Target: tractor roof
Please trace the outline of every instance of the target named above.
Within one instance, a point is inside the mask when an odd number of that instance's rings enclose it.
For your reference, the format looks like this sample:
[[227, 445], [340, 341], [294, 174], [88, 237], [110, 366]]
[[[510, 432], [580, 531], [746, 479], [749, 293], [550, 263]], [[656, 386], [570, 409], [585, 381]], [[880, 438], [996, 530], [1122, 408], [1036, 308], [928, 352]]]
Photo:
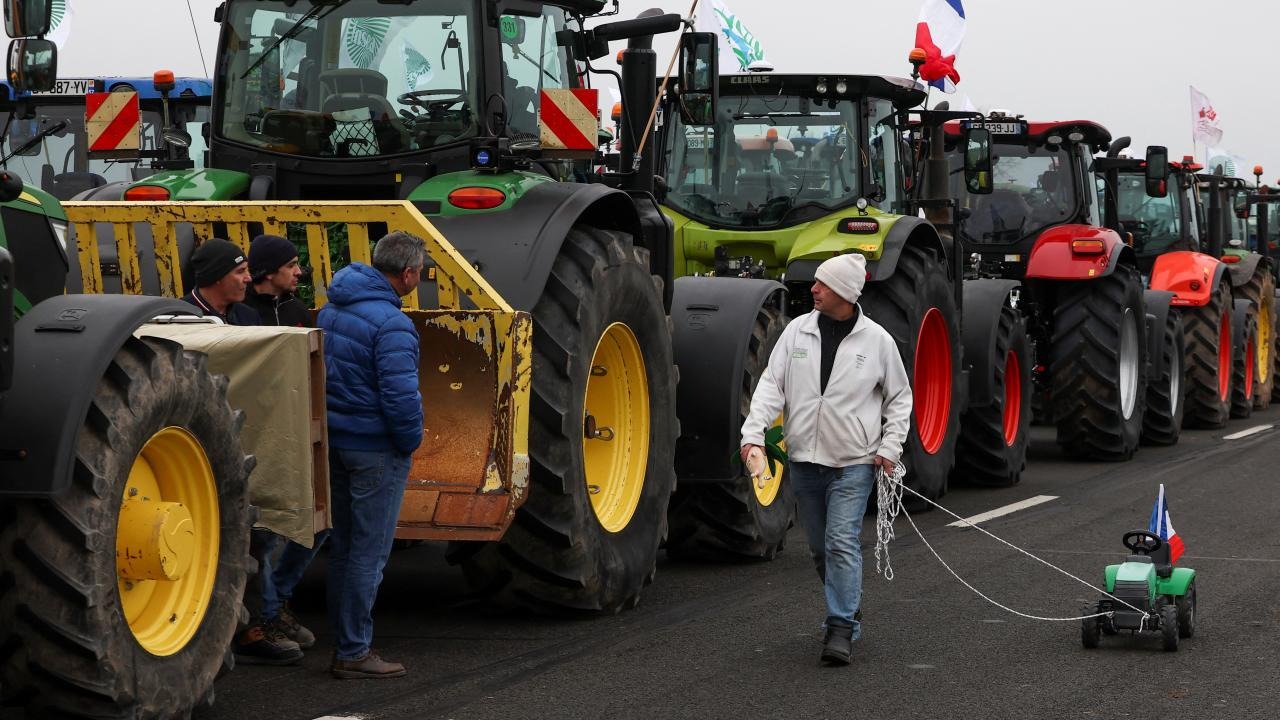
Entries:
[[[815, 73], [789, 73], [761, 72], [752, 73], [722, 74], [720, 78], [720, 91], [721, 95], [768, 94], [788, 94], [814, 96], [838, 99], [845, 97], [868, 96], [887, 99], [899, 106], [912, 107], [924, 101], [927, 95], [923, 85], [909, 79], [889, 76], [844, 74], [827, 72]], [[836, 84], [842, 81], [848, 86], [845, 95], [836, 94]], [[827, 86], [826, 93], [819, 93], [816, 88], [823, 80]]]

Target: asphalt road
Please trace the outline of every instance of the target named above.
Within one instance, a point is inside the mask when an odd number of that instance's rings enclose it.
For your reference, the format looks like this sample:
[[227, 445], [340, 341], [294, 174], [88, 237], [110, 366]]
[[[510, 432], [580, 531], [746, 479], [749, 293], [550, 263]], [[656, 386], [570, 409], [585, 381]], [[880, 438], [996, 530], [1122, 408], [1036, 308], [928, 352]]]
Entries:
[[[1100, 582], [1104, 565], [1123, 560], [1122, 533], [1145, 527], [1160, 483], [1165, 483], [1173, 524], [1187, 546], [1181, 565], [1198, 570], [1199, 612], [1196, 634], [1175, 653], [1162, 652], [1158, 635], [1105, 637], [1099, 650], [1082, 649], [1079, 623], [1025, 620], [992, 606], [956, 581], [930, 554], [902, 517], [890, 555], [896, 575], [891, 582], [875, 575], [870, 517], [863, 535], [866, 559], [863, 636], [847, 669], [819, 666], [823, 596], [797, 528], [783, 554], [770, 563], [723, 565], [662, 562], [638, 609], [592, 620], [562, 621], [494, 613], [467, 597], [460, 574], [444, 564], [439, 547], [427, 545], [394, 552], [375, 614], [376, 646], [385, 657], [406, 663], [408, 677], [382, 681], [337, 681], [326, 674], [331, 648], [323, 613], [323, 561], [316, 563], [300, 588], [299, 615], [320, 637], [299, 667], [241, 667], [218, 682], [216, 706], [196, 713], [198, 720], [358, 718], [882, 718], [1276, 718], [1280, 710], [1280, 497], [1280, 409], [1268, 409], [1219, 431], [1187, 431], [1173, 448], [1144, 448], [1133, 461], [1121, 464], [1079, 463], [1062, 456], [1047, 428], [1034, 428], [1032, 463], [1019, 486], [999, 490], [954, 488], [941, 502], [965, 517], [1044, 494], [1056, 499], [983, 523], [988, 530], [1092, 582]], [[972, 530], [946, 527], [954, 519], [936, 510], [914, 516], [923, 532], [961, 576], [1001, 603], [1036, 616], [1076, 616], [1096, 592]], [[1223, 436], [1268, 423], [1279, 427], [1243, 439], [1223, 440]]]

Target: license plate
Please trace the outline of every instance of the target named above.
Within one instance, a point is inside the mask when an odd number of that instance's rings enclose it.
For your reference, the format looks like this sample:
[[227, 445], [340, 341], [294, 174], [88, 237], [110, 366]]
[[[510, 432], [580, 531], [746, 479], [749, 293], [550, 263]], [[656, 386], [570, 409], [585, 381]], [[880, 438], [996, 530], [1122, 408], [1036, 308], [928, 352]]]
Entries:
[[994, 135], [1024, 135], [1026, 132], [1026, 124], [1023, 122], [1011, 121], [989, 121], [985, 122], [968, 122], [964, 124], [966, 129], [973, 128], [984, 128]]
[[96, 79], [84, 78], [67, 78], [56, 80], [54, 88], [50, 91], [32, 93], [36, 95], [73, 96], [80, 95], [84, 95], [98, 90], [98, 82]]

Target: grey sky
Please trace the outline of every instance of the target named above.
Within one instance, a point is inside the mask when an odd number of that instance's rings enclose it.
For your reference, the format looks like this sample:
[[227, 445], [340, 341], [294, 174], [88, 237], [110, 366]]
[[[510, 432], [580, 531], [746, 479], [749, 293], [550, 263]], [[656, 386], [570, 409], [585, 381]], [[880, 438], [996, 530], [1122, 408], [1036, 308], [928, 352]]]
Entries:
[[[1280, 175], [1280, 142], [1268, 131], [1275, 126], [1275, 93], [1264, 88], [1276, 64], [1275, 39], [1280, 27], [1280, 6], [1260, 0], [1221, 0], [1215, 4], [1179, 0], [1081, 0], [1055, 4], [1044, 0], [966, 0], [967, 34], [956, 64], [963, 78], [958, 91], [968, 94], [980, 109], [1006, 108], [1034, 119], [1095, 119], [1116, 135], [1132, 135], [1135, 147], [1163, 143], [1175, 158], [1192, 151], [1188, 85], [1194, 85], [1214, 102], [1224, 134], [1222, 146], [1267, 170], [1263, 180], [1273, 184]], [[766, 56], [780, 71], [825, 68], [849, 73], [909, 75], [907, 59], [921, 0], [724, 0], [763, 44]], [[61, 53], [60, 75], [67, 77], [95, 74], [145, 74], [163, 66], [185, 75], [203, 75], [185, 0], [71, 0], [75, 14], [71, 35]], [[212, 16], [218, 0], [190, 0], [210, 71], [218, 34]], [[659, 4], [656, 0], [621, 0], [624, 18]], [[692, 0], [667, 0], [664, 10], [686, 13]], [[671, 42], [659, 42], [664, 67]], [[932, 103], [944, 97], [935, 91]]]

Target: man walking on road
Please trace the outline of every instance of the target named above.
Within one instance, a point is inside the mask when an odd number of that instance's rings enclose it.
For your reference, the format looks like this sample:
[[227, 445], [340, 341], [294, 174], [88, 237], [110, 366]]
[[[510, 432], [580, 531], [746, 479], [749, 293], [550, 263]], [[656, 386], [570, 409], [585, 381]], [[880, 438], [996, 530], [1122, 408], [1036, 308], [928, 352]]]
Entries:
[[800, 518], [818, 573], [824, 583], [827, 611], [822, 662], [845, 665], [851, 661], [852, 641], [860, 638], [860, 605], [862, 581], [861, 526], [878, 466], [891, 473], [898, 462], [909, 427], [912, 397], [906, 373], [895, 343], [886, 330], [863, 314], [857, 303], [866, 280], [865, 257], [845, 253], [820, 264], [812, 290], [815, 311], [791, 321], [781, 335], [753, 395], [750, 413], [742, 428], [742, 457], [745, 464], [753, 451], [763, 452], [764, 432], [784, 413], [788, 466]]
[[379, 240], [372, 254], [373, 268], [356, 262], [336, 273], [328, 291], [328, 303], [317, 317], [324, 335], [329, 430], [332, 522], [327, 584], [328, 612], [337, 643], [331, 673], [341, 679], [400, 677], [407, 672], [402, 664], [385, 661], [371, 648], [373, 634], [372, 609], [394, 539], [396, 525], [413, 453], [423, 438], [423, 406], [418, 384], [419, 340], [415, 326], [401, 310], [401, 299], [417, 287], [427, 255], [422, 238], [396, 231]]

